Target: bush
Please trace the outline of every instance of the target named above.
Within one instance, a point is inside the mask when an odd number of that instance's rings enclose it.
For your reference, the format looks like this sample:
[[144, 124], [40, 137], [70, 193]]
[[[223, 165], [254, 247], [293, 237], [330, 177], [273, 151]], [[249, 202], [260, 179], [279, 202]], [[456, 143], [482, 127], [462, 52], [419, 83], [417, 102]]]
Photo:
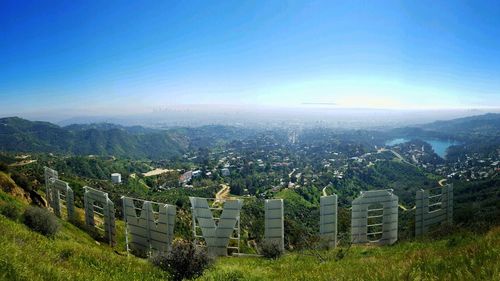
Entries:
[[138, 257], [143, 258], [147, 258], [148, 256], [148, 251], [146, 250], [134, 248], [132, 248], [134, 247], [130, 248], [130, 253], [135, 256]]
[[7, 203], [0, 205], [0, 213], [8, 218], [12, 220], [18, 220], [21, 215], [21, 209], [17, 206], [11, 203]]
[[59, 224], [57, 218], [51, 213], [45, 209], [37, 207], [29, 206], [24, 213], [24, 224], [33, 230], [38, 232], [46, 236], [54, 236], [59, 229]]
[[8, 173], [9, 171], [9, 167], [6, 163], [0, 162], [0, 171]]
[[59, 254], [59, 260], [63, 261], [67, 261], [71, 257], [74, 255], [74, 251], [71, 249], [63, 249]]
[[274, 241], [263, 241], [263, 242], [260, 247], [260, 251], [262, 255], [266, 258], [271, 259], [276, 259], [280, 258], [283, 254], [283, 250], [281, 246], [278, 242]]
[[32, 186], [31, 183], [28, 178], [23, 174], [15, 173], [11, 175], [11, 177], [17, 185], [26, 191], [30, 192], [32, 190]]
[[200, 276], [206, 268], [208, 268], [211, 263], [211, 261], [206, 250], [195, 247], [192, 243], [185, 241], [177, 241], [173, 243], [171, 251], [165, 254], [160, 254], [152, 258], [152, 263], [168, 273], [176, 280], [191, 279]]

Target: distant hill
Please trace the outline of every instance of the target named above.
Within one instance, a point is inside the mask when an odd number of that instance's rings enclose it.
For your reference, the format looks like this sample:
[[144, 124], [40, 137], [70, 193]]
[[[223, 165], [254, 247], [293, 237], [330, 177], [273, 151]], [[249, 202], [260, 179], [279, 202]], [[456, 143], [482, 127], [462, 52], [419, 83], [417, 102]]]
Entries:
[[21, 152], [27, 152], [66, 153], [80, 155], [112, 155], [122, 157], [160, 159], [181, 156], [185, 149], [185, 143], [180, 136], [164, 131], [148, 129], [141, 127], [124, 127], [112, 124], [71, 125], [66, 127], [62, 127], [46, 122], [31, 121], [16, 117], [0, 118], [0, 151]]
[[467, 142], [474, 141], [474, 143], [478, 137], [482, 139], [485, 137], [499, 139], [500, 133], [500, 114], [496, 113], [490, 113], [486, 114], [442, 121], [437, 121], [430, 123], [419, 125], [392, 129], [389, 133], [389, 138], [394, 137], [412, 137], [435, 138], [447, 138], [459, 140]]
[[438, 131], [446, 133], [471, 133], [485, 135], [489, 135], [493, 134], [496, 135], [500, 134], [500, 114], [496, 113], [490, 113], [486, 114], [461, 118], [445, 121], [438, 121], [421, 126], [421, 128], [428, 130]]
[[162, 131], [153, 129], [140, 126], [124, 126], [111, 123], [94, 123], [90, 124], [73, 124], [62, 127], [65, 129], [76, 132], [92, 129], [103, 131], [114, 129], [117, 129], [127, 131], [128, 133], [135, 134], [157, 133]]
[[72, 134], [56, 125], [46, 122], [30, 121], [16, 117], [0, 118], [0, 150], [6, 151], [23, 152], [29, 151], [38, 152], [65, 152], [65, 148], [72, 146]]
[[234, 140], [240, 140], [254, 135], [258, 132], [255, 129], [221, 125], [208, 125], [194, 128], [175, 128], [168, 130], [174, 133], [184, 136], [188, 138], [191, 146], [195, 148], [204, 147], [210, 147], [217, 144], [221, 142], [230, 142]]

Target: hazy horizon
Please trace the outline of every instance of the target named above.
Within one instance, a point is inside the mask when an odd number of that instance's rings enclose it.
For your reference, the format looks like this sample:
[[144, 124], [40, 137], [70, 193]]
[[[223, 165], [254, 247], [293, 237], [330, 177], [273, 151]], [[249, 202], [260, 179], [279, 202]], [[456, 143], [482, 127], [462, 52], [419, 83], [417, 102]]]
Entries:
[[[114, 118], [131, 119], [138, 117], [179, 114], [173, 117], [190, 119], [188, 112], [221, 116], [253, 115], [257, 112], [265, 112], [264, 116], [303, 116], [308, 120], [335, 122], [333, 112], [352, 111], [378, 119], [381, 111], [394, 118], [394, 112], [402, 110], [417, 115], [411, 121], [403, 114], [396, 114], [402, 123], [446, 119], [500, 111], [500, 14], [494, 1], [473, 2], [441, 1], [437, 3], [388, 1], [383, 4], [352, 1], [346, 2], [238, 2], [224, 1], [215, 3], [185, 2], [130, 3], [126, 6], [113, 1], [51, 4], [37, 3], [28, 5], [16, 2], [5, 3], [0, 11], [0, 115], [60, 122], [70, 119]], [[426, 119], [421, 112], [430, 112]]]
[[392, 128], [413, 125], [419, 125], [433, 122], [480, 115], [491, 113], [500, 113], [500, 110], [482, 109], [417, 110], [378, 109], [321, 107], [306, 107], [308, 106], [283, 108], [265, 106], [261, 107], [247, 107], [191, 105], [182, 107], [166, 107], [146, 112], [132, 114], [126, 113], [90, 114], [86, 111], [82, 112], [69, 111], [56, 114], [51, 113], [0, 115], [0, 118], [16, 116], [34, 121], [47, 121], [62, 126], [74, 124], [109, 123], [127, 126], [138, 125], [148, 127], [164, 128], [181, 126], [182, 127], [195, 127], [207, 125], [223, 125], [272, 128], [277, 127], [324, 127], [356, 129]]

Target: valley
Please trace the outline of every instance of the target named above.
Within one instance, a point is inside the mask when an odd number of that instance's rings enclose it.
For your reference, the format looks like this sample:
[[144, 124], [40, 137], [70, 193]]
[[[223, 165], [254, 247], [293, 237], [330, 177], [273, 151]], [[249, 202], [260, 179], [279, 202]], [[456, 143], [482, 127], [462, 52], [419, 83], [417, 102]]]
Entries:
[[[308, 264], [318, 244], [320, 196], [335, 193], [338, 197], [338, 228], [340, 252], [349, 248], [351, 203], [362, 191], [390, 189], [399, 197], [398, 240], [405, 245], [415, 244], [415, 194], [417, 190], [433, 188], [452, 183], [455, 188], [454, 222], [461, 231], [487, 232], [500, 223], [498, 162], [500, 155], [498, 150], [476, 150], [462, 135], [460, 144], [449, 147], [466, 151], [475, 149], [474, 155], [467, 152], [455, 158], [442, 158], [434, 152], [432, 145], [424, 141], [428, 135], [437, 136], [435, 131], [420, 131], [422, 138], [409, 138], [404, 142], [386, 143], [409, 128], [380, 131], [347, 130], [337, 131], [326, 128], [293, 129], [293, 138], [289, 139], [290, 131], [285, 128], [278, 130], [260, 130], [225, 127], [200, 127], [187, 130], [175, 129], [151, 133], [147, 128], [133, 132], [128, 128], [117, 129], [135, 138], [149, 139], [159, 135], [176, 135], [175, 153], [166, 152], [169, 157], [145, 157], [132, 151], [128, 158], [109, 153], [120, 150], [111, 144], [104, 150], [98, 151], [91, 147], [98, 144], [94, 138], [86, 144], [92, 154], [48, 152], [36, 147], [26, 148], [16, 152], [3, 150], [1, 158], [10, 174], [21, 174], [27, 179], [21, 184], [26, 192], [23, 196], [33, 202], [39, 202], [36, 197], [44, 194], [43, 166], [50, 167], [58, 171], [61, 179], [69, 183], [74, 193], [76, 208], [83, 208], [83, 185], [106, 191], [116, 206], [116, 218], [122, 219], [121, 195], [175, 205], [178, 213], [174, 233], [176, 239], [192, 240], [192, 224], [190, 196], [209, 198], [222, 202], [228, 198], [242, 199], [240, 253], [254, 255], [259, 253], [258, 245], [264, 241], [264, 199], [284, 199], [284, 214], [285, 248], [291, 255], [276, 263], [294, 267], [293, 261]], [[217, 261], [215, 269], [204, 275], [205, 280], [217, 280], [223, 276], [259, 276], [247, 272], [244, 266], [230, 258]], [[11, 121], [3, 120], [4, 132], [0, 137], [4, 148], [13, 146], [8, 141], [18, 133]], [[109, 125], [83, 126], [80, 132], [85, 135], [98, 128], [99, 134], [107, 135], [117, 127]], [[494, 135], [484, 135], [485, 142], [498, 148], [497, 131], [489, 131]], [[365, 250], [355, 247], [350, 254], [358, 258], [349, 262], [355, 264]], [[50, 143], [37, 129], [30, 129], [39, 139], [36, 143]], [[112, 183], [110, 175], [118, 172], [121, 177], [120, 183]], [[336, 264], [335, 252], [320, 253]], [[34, 128], [40, 124], [16, 120], [14, 124], [21, 123], [30, 128]], [[242, 262], [259, 266], [260, 261], [242, 257]], [[474, 136], [474, 143], [481, 147], [480, 137]], [[76, 126], [69, 126], [73, 129], [59, 128], [73, 134]], [[274, 273], [268, 272], [265, 278], [276, 279]], [[170, 147], [157, 148], [167, 152]], [[318, 275], [316, 279], [321, 280], [326, 276]], [[298, 279], [301, 273], [297, 272], [293, 275]], [[399, 270], [390, 274], [404, 274]], [[117, 246], [119, 252], [124, 246]]]

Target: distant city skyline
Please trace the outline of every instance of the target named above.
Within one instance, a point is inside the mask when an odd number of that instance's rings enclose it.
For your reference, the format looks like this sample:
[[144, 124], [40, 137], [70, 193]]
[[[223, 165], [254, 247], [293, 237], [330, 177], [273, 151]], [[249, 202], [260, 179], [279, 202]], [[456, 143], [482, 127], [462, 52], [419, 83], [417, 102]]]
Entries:
[[370, 3], [359, 1], [234, 1], [134, 2], [106, 1], [26, 3], [7, 1], [0, 10], [0, 109], [1, 116], [12, 115], [29, 116], [57, 114], [67, 115], [142, 114], [165, 108], [214, 107], [211, 109], [234, 107], [314, 108], [318, 107], [421, 110], [430, 109], [500, 109], [500, 10], [496, 1], [387, 1]]

